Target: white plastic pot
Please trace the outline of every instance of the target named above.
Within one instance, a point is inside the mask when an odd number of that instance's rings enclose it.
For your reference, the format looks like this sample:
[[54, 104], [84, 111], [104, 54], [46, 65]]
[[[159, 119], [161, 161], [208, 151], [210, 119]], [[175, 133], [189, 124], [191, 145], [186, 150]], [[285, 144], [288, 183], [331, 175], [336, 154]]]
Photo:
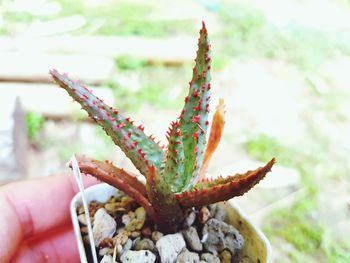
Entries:
[[[225, 203], [229, 217], [229, 221], [234, 227], [238, 229], [245, 239], [245, 243], [243, 251], [243, 256], [248, 256], [253, 262], [268, 263], [272, 263], [272, 253], [270, 243], [263, 233], [256, 227], [236, 204], [231, 200]], [[90, 187], [85, 190], [85, 194], [88, 202], [93, 201], [105, 202], [113, 195], [121, 195], [120, 191], [109, 185], [104, 183], [96, 185]], [[77, 239], [78, 248], [81, 260], [81, 262], [87, 262], [87, 255], [86, 255], [82, 238], [80, 231], [79, 223], [76, 212], [76, 208], [82, 203], [80, 192], [72, 200], [70, 206], [71, 216], [75, 234]]]

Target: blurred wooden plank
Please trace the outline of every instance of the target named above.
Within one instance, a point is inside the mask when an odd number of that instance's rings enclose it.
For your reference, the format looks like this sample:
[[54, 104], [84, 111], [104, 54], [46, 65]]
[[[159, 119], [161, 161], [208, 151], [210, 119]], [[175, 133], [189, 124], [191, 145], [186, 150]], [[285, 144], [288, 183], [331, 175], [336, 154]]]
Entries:
[[63, 72], [69, 72], [71, 76], [79, 79], [87, 83], [99, 84], [109, 80], [114, 69], [113, 59], [95, 55], [57, 55], [29, 52], [0, 52], [0, 81], [31, 82], [51, 82], [51, 80], [48, 73], [49, 69], [55, 68]]
[[135, 36], [67, 36], [45, 37], [27, 37], [23, 36], [15, 38], [5, 37], [0, 37], [0, 51], [43, 52], [64, 52], [76, 54], [103, 55], [111, 57], [123, 55], [131, 55], [151, 61], [170, 63], [182, 63], [185, 61], [193, 61], [197, 47], [197, 36], [190, 37], [186, 36], [179, 36], [167, 38], [151, 38]]
[[[2, 101], [9, 102], [14, 101], [18, 97], [21, 101], [24, 110], [27, 111], [37, 112], [46, 116], [54, 116], [57, 118], [68, 117], [73, 116], [82, 112], [78, 103], [73, 103], [71, 98], [66, 91], [53, 84], [43, 84], [21, 83], [0, 83], [0, 92]], [[92, 88], [93, 92], [111, 106], [114, 102], [112, 90], [101, 87], [99, 88]], [[5, 102], [0, 105], [0, 111], [6, 115], [7, 107]]]

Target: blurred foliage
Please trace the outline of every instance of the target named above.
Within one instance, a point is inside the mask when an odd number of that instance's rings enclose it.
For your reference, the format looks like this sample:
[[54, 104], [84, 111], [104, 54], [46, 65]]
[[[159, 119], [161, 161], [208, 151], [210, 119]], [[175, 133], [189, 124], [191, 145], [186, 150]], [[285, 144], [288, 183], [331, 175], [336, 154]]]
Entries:
[[[188, 82], [191, 78], [193, 63], [166, 64], [155, 61], [150, 62], [144, 59], [129, 55], [123, 55], [115, 58], [115, 64], [118, 72], [122, 71], [120, 75], [127, 76], [137, 79], [141, 87], [131, 87], [129, 82], [127, 86], [119, 81], [121, 76], [105, 84], [113, 90], [119, 109], [120, 108], [129, 111], [138, 111], [145, 102], [157, 109], [165, 109], [163, 108], [173, 109], [181, 107], [188, 88]], [[213, 70], [221, 70], [229, 61], [222, 56], [215, 56], [213, 59]]]
[[194, 32], [194, 28], [188, 25], [188, 21], [170, 20], [152, 20], [151, 16], [154, 6], [150, 3], [141, 3], [126, 1], [108, 1], [105, 5], [91, 6], [87, 6], [86, 1], [80, 0], [77, 1], [61, 0], [63, 13], [60, 15], [75, 15], [79, 14], [87, 18], [88, 23], [87, 27], [96, 27], [97, 29], [94, 33], [109, 35], [140, 35], [153, 37], [158, 36], [168, 36], [178, 32]]
[[136, 57], [128, 55], [123, 55], [116, 58], [115, 61], [117, 68], [123, 70], [141, 70], [141, 69], [146, 67], [149, 66], [149, 65], [146, 60]]
[[58, 156], [60, 160], [60, 161], [65, 162], [71, 158], [73, 154], [74, 154], [78, 153], [81, 148], [81, 143], [79, 142], [72, 142], [68, 144], [70, 145], [62, 144], [57, 144], [57, 142], [56, 141], [57, 149]]
[[295, 150], [283, 145], [277, 140], [274, 138], [264, 134], [260, 134], [251, 138], [245, 143], [245, 147], [249, 155], [253, 158], [263, 162], [266, 162], [270, 160], [273, 155], [277, 158], [279, 164], [287, 166], [293, 166], [293, 156], [296, 156]]
[[276, 210], [267, 216], [265, 223], [264, 230], [270, 238], [280, 237], [291, 244], [296, 248], [287, 255], [295, 262], [310, 262], [310, 256], [318, 262], [317, 258], [324, 258], [326, 262], [335, 263], [341, 263], [350, 262], [350, 242], [346, 243], [339, 241], [327, 231], [327, 226], [320, 224], [317, 214], [318, 213], [317, 202], [312, 198], [305, 196], [290, 207]]
[[317, 211], [316, 203], [307, 197], [295, 203], [292, 207], [275, 211], [269, 215], [267, 221], [268, 223], [264, 229], [268, 235], [278, 236], [283, 238], [290, 243], [294, 245], [297, 250], [307, 253], [313, 253], [321, 248], [323, 233], [323, 228], [317, 221], [316, 215]]
[[5, 35], [9, 34], [8, 29], [4, 28], [0, 26], [0, 37], [1, 35]]
[[316, 69], [321, 64], [331, 57], [339, 53], [350, 54], [350, 35], [345, 33], [335, 32], [325, 32], [295, 24], [279, 27], [269, 22], [267, 18], [262, 12], [251, 7], [239, 4], [226, 4], [221, 9], [219, 16], [222, 22], [223, 33], [225, 48], [228, 52], [235, 56], [260, 56], [273, 59], [281, 59], [294, 64], [304, 71], [310, 71]]
[[325, 253], [327, 259], [329, 263], [346, 263], [350, 262], [350, 241], [344, 242], [340, 242], [334, 239], [327, 229], [325, 229], [324, 232], [322, 243], [322, 249]]
[[118, 69], [123, 71], [122, 74], [129, 77], [137, 80], [135, 85], [140, 85], [136, 87], [130, 82], [125, 83], [120, 81], [120, 78], [108, 82], [107, 86], [113, 90], [118, 108], [128, 111], [138, 111], [142, 105], [146, 103], [157, 109], [172, 108], [177, 108], [182, 105], [184, 96], [187, 91], [187, 80], [190, 80], [191, 66], [190, 64], [182, 64], [170, 66], [171, 67], [156, 63], [151, 64], [142, 59], [130, 56], [121, 56], [115, 59], [116, 65]]
[[219, 49], [215, 49], [214, 53], [215, 53], [212, 57], [212, 71], [215, 72], [220, 71], [224, 69], [226, 65], [228, 65], [230, 61], [230, 59], [225, 53], [222, 49], [223, 48], [217, 48]]
[[23, 11], [19, 11], [15, 12], [6, 11], [4, 12], [3, 13], [3, 20], [8, 21], [22, 23], [29, 23], [33, 21], [35, 19], [39, 19], [40, 21], [45, 20], [46, 20], [44, 17], [40, 18], [32, 15], [28, 13]]
[[195, 33], [196, 31], [189, 21], [184, 20], [168, 19], [161, 18], [157, 19], [152, 18], [152, 14], [156, 12], [154, 4], [145, 2], [141, 3], [122, 0], [115, 0], [93, 3], [88, 1], [80, 0], [73, 1], [67, 0], [57, 0], [61, 7], [61, 12], [52, 16], [35, 16], [29, 13], [22, 11], [18, 12], [4, 11], [4, 21], [10, 23], [15, 23], [26, 26], [30, 23], [36, 21], [48, 21], [60, 17], [65, 17], [75, 15], [80, 15], [86, 19], [86, 25], [82, 28], [73, 32], [78, 34], [85, 33], [89, 33], [105, 35], [139, 35], [151, 37], [159, 37], [170, 36], [176, 33]]
[[44, 124], [45, 120], [43, 116], [40, 114], [32, 112], [28, 112], [26, 115], [26, 123], [28, 138], [31, 140], [35, 140], [37, 137]]
[[284, 143], [272, 137], [262, 134], [252, 137], [244, 144], [248, 154], [255, 159], [262, 161], [268, 161], [272, 156], [276, 156], [277, 164], [292, 167], [300, 172], [302, 185], [305, 190], [305, 195], [289, 207], [278, 209], [269, 214], [264, 222], [264, 230], [271, 239], [278, 237], [283, 239], [294, 246], [295, 250], [288, 256], [295, 262], [310, 262], [308, 256], [313, 255], [313, 258], [322, 257], [327, 258], [328, 262], [349, 262], [350, 256], [348, 252], [346, 255], [345, 251], [350, 250], [350, 243], [346, 244], [339, 241], [333, 236], [327, 233], [327, 226], [323, 225], [319, 222], [319, 210], [318, 195], [322, 194], [318, 180], [319, 171], [322, 171], [323, 181], [331, 180], [335, 174], [343, 178], [348, 172], [346, 167], [341, 165], [344, 160], [333, 159], [333, 146], [328, 138], [314, 126], [309, 126], [309, 137], [302, 143], [292, 146]]

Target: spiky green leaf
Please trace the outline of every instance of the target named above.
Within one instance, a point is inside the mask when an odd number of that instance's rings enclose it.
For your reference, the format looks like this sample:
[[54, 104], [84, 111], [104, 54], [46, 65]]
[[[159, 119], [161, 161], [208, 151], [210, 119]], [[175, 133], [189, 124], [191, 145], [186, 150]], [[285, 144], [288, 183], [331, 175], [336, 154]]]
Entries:
[[72, 80], [65, 75], [61, 74], [56, 70], [51, 70], [50, 73], [55, 81], [64, 89], [68, 92], [71, 97], [76, 101], [88, 112], [89, 116], [99, 124], [112, 139], [116, 145], [118, 145], [130, 159], [138, 170], [144, 175], [147, 176], [148, 167], [153, 165], [158, 168], [161, 167], [164, 157], [164, 153], [160, 146], [144, 133], [142, 126], [136, 127], [130, 119], [123, 116], [117, 111], [103, 102], [102, 100], [98, 98], [89, 90], [84, 86]]
[[184, 175], [184, 189], [188, 189], [194, 184], [197, 179], [203, 159], [203, 154], [205, 147], [206, 134], [208, 125], [209, 102], [210, 96], [210, 70], [211, 66], [210, 47], [208, 40], [208, 34], [204, 22], [199, 36], [197, 56], [195, 60], [195, 66], [193, 69], [193, 76], [191, 81], [188, 95], [185, 100], [185, 104], [180, 117], [180, 128], [183, 141], [185, 158]]

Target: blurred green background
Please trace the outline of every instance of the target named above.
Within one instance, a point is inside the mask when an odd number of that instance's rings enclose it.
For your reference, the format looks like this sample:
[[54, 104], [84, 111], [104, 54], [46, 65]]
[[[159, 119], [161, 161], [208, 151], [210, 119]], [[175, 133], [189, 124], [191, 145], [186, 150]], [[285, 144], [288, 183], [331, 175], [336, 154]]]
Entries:
[[[21, 112], [15, 122], [25, 133], [12, 135], [13, 142], [26, 136], [26, 142], [19, 145], [13, 143], [13, 162], [7, 162], [6, 153], [0, 154], [1, 180], [5, 182], [14, 179], [7, 176], [17, 161], [25, 163], [23, 171], [29, 178], [66, 171], [64, 164], [73, 153], [85, 153], [100, 159], [110, 159], [122, 166], [132, 169], [131, 165], [99, 128], [92, 125], [78, 109], [74, 108], [64, 92], [53, 86], [47, 76], [48, 68], [57, 68], [90, 85], [105, 99], [137, 121], [145, 124], [147, 132], [154, 134], [165, 143], [165, 131], [170, 122], [176, 118], [181, 109], [191, 75], [198, 33], [202, 19], [206, 22], [213, 48], [212, 110], [219, 97], [224, 97], [227, 108], [225, 134], [209, 170], [213, 176], [236, 173], [245, 167], [254, 168], [258, 162], [269, 160], [273, 156], [277, 157], [278, 165], [270, 179], [237, 201], [261, 227], [271, 241], [276, 262], [350, 262], [350, 154], [350, 95], [349, 80], [350, 58], [350, 1], [344, 0], [257, 0], [241, 1], [199, 0], [187, 1], [103, 0], [52, 0], [0, 1], [0, 95], [12, 98], [19, 97], [22, 106], [7, 107], [3, 104], [1, 111], [11, 117], [13, 107]], [[11, 131], [13, 126], [3, 124], [2, 130]]]

